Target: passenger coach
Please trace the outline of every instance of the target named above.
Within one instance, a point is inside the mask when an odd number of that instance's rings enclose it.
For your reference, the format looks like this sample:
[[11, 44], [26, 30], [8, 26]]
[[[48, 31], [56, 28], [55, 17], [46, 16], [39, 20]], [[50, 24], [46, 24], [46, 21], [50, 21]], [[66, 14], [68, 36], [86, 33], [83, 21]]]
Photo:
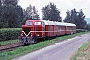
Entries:
[[25, 24], [26, 25], [22, 25], [22, 32], [19, 37], [19, 40], [21, 44], [28, 44], [38, 42], [36, 41], [40, 38], [48, 38], [57, 36], [62, 35], [68, 34], [72, 34], [76, 33], [76, 25], [71, 23], [58, 22], [45, 20], [27, 20]]

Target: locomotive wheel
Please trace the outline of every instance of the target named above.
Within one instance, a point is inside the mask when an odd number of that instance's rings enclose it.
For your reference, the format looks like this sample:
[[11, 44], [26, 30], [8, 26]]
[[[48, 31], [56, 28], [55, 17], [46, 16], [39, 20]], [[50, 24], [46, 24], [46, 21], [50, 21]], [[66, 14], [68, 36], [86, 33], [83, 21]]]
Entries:
[[48, 40], [50, 40], [50, 37], [48, 37]]
[[72, 32], [69, 34], [72, 35], [74, 33]]
[[38, 42], [37, 38], [32, 38], [34, 39], [34, 43], [38, 43]]

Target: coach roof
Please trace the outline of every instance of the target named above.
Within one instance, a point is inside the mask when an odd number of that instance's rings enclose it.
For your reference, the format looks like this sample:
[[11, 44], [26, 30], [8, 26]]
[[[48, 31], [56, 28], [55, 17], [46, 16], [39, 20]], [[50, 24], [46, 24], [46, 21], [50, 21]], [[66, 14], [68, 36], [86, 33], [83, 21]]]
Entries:
[[67, 26], [76, 26], [76, 25], [71, 23], [59, 22], [46, 20], [40, 20], [42, 21], [46, 24], [44, 25], [56, 25]]

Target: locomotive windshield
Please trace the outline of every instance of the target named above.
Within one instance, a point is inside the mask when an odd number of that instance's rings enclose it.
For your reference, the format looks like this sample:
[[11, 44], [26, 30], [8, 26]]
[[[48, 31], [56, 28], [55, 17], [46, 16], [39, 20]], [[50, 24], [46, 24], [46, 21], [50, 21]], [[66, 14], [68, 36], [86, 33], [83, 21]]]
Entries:
[[32, 22], [31, 21], [27, 21], [26, 24], [27, 25], [32, 25]]
[[41, 22], [35, 22], [35, 25], [41, 25]]

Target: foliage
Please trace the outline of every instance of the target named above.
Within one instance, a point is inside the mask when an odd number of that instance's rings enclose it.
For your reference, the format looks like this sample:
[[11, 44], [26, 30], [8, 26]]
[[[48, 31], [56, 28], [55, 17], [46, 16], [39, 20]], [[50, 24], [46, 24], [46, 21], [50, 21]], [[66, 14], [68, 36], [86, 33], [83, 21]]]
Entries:
[[81, 8], [79, 12], [76, 11], [76, 9], [72, 9], [71, 11], [67, 11], [66, 13], [67, 15], [64, 21], [65, 22], [72, 23], [76, 24], [77, 28], [80, 29], [85, 29], [86, 24], [87, 24], [85, 20], [84, 21], [85, 16]]
[[7, 28], [5, 29], [0, 29], [0, 41], [8, 40], [17, 39], [18, 39], [19, 34], [20, 36], [21, 28]]
[[56, 7], [56, 5], [53, 5], [55, 4], [50, 2], [50, 4], [45, 6], [45, 7], [42, 8], [42, 12], [43, 16], [42, 14], [43, 21], [44, 20], [57, 21], [61, 21], [62, 19], [62, 17], [60, 17], [60, 12]]
[[23, 17], [23, 10], [18, 4], [18, 0], [0, 0], [1, 4], [0, 2], [1, 6], [0, 4], [0, 20], [1, 24], [0, 22], [0, 28], [10, 28], [21, 27], [21, 21]]

